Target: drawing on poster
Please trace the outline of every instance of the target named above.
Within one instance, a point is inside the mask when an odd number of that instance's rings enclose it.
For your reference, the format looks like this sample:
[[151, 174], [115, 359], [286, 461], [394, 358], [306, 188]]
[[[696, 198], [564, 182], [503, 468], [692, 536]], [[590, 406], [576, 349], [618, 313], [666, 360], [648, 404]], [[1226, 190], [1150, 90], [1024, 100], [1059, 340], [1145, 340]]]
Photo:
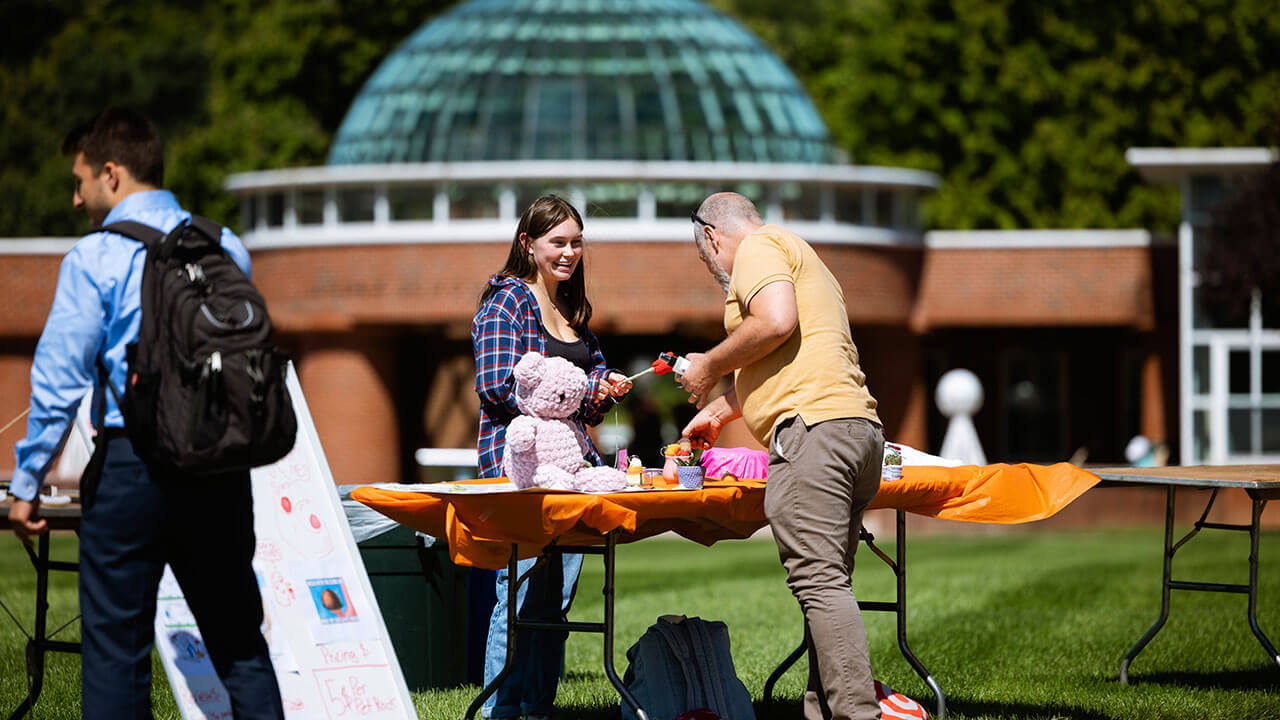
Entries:
[[328, 624], [355, 622], [360, 620], [356, 610], [352, 605], [344, 581], [339, 577], [328, 577], [308, 579], [309, 590], [321, 623]]
[[178, 629], [169, 634], [168, 639], [174, 653], [176, 663], [183, 674], [188, 676], [192, 675], [213, 674], [215, 670], [204, 646], [202, 639], [188, 629]]
[[297, 599], [294, 587], [280, 567], [284, 556], [275, 542], [259, 538], [257, 544], [254, 560], [255, 568], [259, 568], [259, 583], [263, 595], [276, 605], [283, 608], [291, 606]]
[[279, 612], [272, 601], [269, 588], [261, 571], [255, 570], [258, 585], [263, 608], [263, 620], [261, 631], [268, 644], [269, 655], [273, 666], [278, 674], [291, 673], [299, 673], [300, 669], [292, 653], [283, 622], [275, 621], [274, 616]]
[[310, 559], [320, 559], [330, 556], [334, 549], [332, 534], [324, 518], [325, 514], [317, 499], [312, 496], [316, 489], [306, 484], [305, 463], [291, 454], [281, 462], [287, 464], [282, 467], [273, 466], [264, 475], [275, 500], [271, 505], [278, 528], [278, 536], [302, 557]]

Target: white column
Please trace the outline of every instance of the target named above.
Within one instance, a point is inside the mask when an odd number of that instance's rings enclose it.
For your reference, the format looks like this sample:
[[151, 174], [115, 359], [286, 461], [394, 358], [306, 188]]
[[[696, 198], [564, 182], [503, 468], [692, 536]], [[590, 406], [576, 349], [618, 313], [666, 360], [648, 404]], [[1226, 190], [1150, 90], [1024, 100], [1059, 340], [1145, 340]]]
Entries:
[[1179, 411], [1180, 461], [1182, 465], [1193, 465], [1202, 460], [1194, 456], [1193, 396], [1192, 291], [1194, 280], [1192, 261], [1191, 188], [1190, 178], [1183, 178], [1181, 190], [1182, 206], [1182, 216], [1178, 232], [1179, 323]]

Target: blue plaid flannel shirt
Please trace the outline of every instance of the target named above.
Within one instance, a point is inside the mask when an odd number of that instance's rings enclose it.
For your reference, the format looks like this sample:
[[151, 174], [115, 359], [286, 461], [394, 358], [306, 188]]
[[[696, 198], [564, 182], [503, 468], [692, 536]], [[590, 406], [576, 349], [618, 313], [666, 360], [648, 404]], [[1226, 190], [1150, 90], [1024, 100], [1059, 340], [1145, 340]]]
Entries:
[[[488, 284], [500, 288], [482, 304], [473, 319], [472, 334], [476, 368], [476, 391], [481, 403], [478, 445], [479, 462], [478, 473], [482, 479], [502, 476], [502, 461], [507, 425], [519, 412], [516, 402], [513, 369], [519, 358], [529, 351], [546, 352], [544, 331], [536, 297], [522, 280], [498, 274], [491, 277]], [[572, 419], [587, 437], [588, 449], [587, 460], [597, 465], [604, 463], [586, 431], [586, 425], [598, 425], [615, 402], [610, 397], [598, 402], [591, 399], [612, 369], [607, 367], [597, 339], [585, 326], [579, 332], [591, 355], [593, 366], [588, 375], [590, 386], [582, 406]]]

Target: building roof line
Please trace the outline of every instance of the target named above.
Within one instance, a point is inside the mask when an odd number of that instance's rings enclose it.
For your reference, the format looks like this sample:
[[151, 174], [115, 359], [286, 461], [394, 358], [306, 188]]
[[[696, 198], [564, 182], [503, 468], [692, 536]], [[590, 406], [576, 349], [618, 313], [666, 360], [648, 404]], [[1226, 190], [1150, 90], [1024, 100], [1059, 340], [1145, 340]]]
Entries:
[[1254, 147], [1186, 148], [1157, 147], [1132, 147], [1125, 152], [1126, 161], [1138, 170], [1148, 182], [1169, 184], [1179, 182], [1182, 178], [1193, 175], [1219, 175], [1258, 171], [1270, 164], [1280, 161], [1280, 152], [1276, 148]]
[[262, 191], [287, 186], [362, 185], [376, 183], [408, 183], [430, 181], [482, 182], [487, 181], [557, 180], [578, 181], [616, 180], [637, 182], [652, 181], [740, 181], [825, 182], [935, 189], [942, 183], [939, 176], [931, 172], [907, 168], [855, 165], [687, 162], [617, 161], [524, 161], [433, 163], [403, 163], [319, 166], [270, 170], [232, 174], [226, 179], [225, 188], [230, 191]]

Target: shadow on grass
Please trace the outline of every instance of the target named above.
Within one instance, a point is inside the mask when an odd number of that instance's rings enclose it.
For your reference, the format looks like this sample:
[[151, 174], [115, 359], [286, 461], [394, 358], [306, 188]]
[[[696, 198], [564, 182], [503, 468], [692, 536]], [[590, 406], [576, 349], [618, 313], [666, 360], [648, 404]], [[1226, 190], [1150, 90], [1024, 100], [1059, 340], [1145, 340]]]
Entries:
[[1064, 717], [1074, 720], [1110, 720], [1113, 716], [1063, 704], [1042, 704], [956, 701], [953, 705], [948, 697], [948, 717], [953, 713], [960, 713], [969, 717], [990, 717], [995, 718], [1012, 717], [1029, 720], [1059, 720]]
[[803, 702], [794, 698], [790, 700], [775, 700], [769, 703], [753, 703], [757, 720], [792, 720], [803, 716]]
[[1280, 669], [1273, 665], [1261, 665], [1258, 669], [1227, 671], [1203, 672], [1180, 671], [1176, 672], [1161, 672], [1146, 674], [1130, 673], [1130, 685], [1163, 685], [1192, 688], [1203, 690], [1265, 690], [1275, 688], [1280, 676]]
[[[753, 703], [756, 720], [792, 720], [803, 716], [803, 704], [800, 699], [777, 699], [768, 703], [758, 701]], [[612, 705], [604, 708], [579, 707], [572, 711], [573, 720], [619, 720], [619, 705]], [[603, 671], [595, 670], [568, 670], [564, 679], [574, 681], [597, 682], [610, 685]]]
[[[754, 705], [756, 720], [793, 720], [803, 715], [802, 703], [796, 699], [791, 701], [779, 701], [766, 705], [758, 703]], [[575, 708], [572, 712], [573, 720], [618, 720], [620, 713], [618, 705], [601, 708]], [[1088, 716], [1072, 716], [1076, 717], [1090, 717]]]

